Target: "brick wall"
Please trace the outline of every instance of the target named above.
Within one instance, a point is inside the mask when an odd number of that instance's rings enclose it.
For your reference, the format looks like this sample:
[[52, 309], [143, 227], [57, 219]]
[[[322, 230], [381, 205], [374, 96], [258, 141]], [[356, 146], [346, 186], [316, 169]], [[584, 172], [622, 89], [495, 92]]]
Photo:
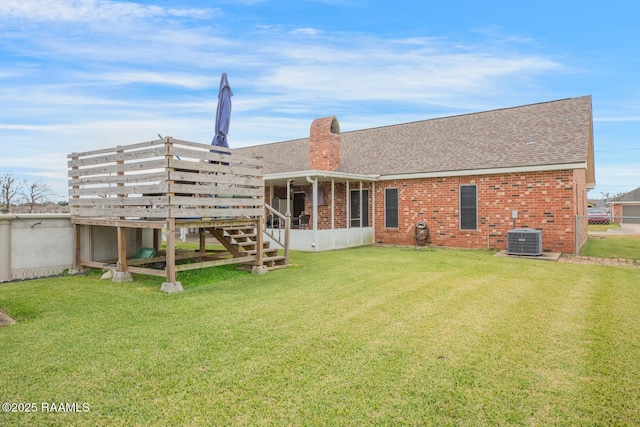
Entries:
[[[573, 253], [575, 246], [575, 216], [578, 212], [577, 203], [584, 204], [579, 210], [586, 210], [586, 178], [584, 172], [568, 170], [557, 171], [521, 173], [467, 177], [436, 178], [390, 181], [381, 181], [376, 184], [376, 239], [377, 243], [413, 245], [414, 228], [417, 221], [424, 220], [429, 227], [432, 243], [437, 246], [465, 248], [487, 248], [506, 249], [506, 237], [508, 229], [524, 227], [542, 229], [543, 251]], [[459, 187], [463, 184], [477, 184], [477, 230], [460, 230], [459, 217]], [[398, 188], [399, 206], [399, 229], [384, 228], [384, 188]], [[513, 210], [518, 210], [518, 219], [512, 219]]]
[[313, 121], [310, 130], [310, 170], [316, 170], [335, 171], [338, 167], [340, 163], [340, 148], [341, 140], [338, 120], [334, 116], [317, 119]]

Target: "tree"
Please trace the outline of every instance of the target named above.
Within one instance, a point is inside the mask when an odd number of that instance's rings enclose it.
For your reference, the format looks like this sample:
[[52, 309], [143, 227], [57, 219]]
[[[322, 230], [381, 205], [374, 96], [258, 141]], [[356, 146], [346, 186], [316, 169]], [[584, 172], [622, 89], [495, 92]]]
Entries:
[[40, 181], [37, 181], [27, 185], [21, 194], [23, 199], [27, 205], [29, 205], [30, 212], [33, 212], [34, 208], [36, 204], [43, 203], [49, 200], [49, 197], [53, 195], [53, 194], [49, 187], [45, 184]]
[[4, 173], [0, 178], [0, 206], [4, 207], [5, 209], [10, 210], [13, 201], [15, 197], [19, 195], [21, 191], [26, 184], [26, 180], [19, 180], [14, 177], [11, 173]]

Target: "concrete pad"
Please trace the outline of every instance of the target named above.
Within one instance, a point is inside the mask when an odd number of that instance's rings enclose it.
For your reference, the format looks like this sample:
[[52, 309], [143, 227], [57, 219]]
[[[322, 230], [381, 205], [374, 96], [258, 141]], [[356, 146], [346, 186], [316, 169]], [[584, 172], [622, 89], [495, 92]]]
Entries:
[[169, 293], [169, 294], [173, 293], [182, 292], [183, 291], [183, 287], [181, 284], [181, 282], [177, 282], [173, 283], [164, 282], [161, 286], [161, 292]]
[[494, 256], [502, 257], [517, 258], [529, 259], [533, 260], [554, 261], [558, 261], [562, 255], [561, 253], [547, 252], [543, 252], [540, 256], [526, 255], [512, 255], [508, 254], [506, 250], [502, 250], [495, 254]]
[[132, 274], [129, 272], [120, 272], [114, 271], [112, 281], [117, 283], [132, 282], [134, 281], [133, 278]]
[[253, 266], [252, 269], [252, 274], [262, 275], [267, 273], [268, 272], [268, 268], [266, 266], [262, 265], [263, 266]]

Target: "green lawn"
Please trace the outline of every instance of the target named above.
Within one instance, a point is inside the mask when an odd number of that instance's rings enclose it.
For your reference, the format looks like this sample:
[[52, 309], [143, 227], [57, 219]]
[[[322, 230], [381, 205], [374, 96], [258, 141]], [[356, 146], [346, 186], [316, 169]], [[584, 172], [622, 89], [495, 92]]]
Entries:
[[620, 224], [618, 223], [611, 222], [607, 224], [589, 224], [588, 227], [589, 231], [593, 231], [602, 232], [607, 231], [610, 229], [620, 228]]
[[617, 258], [640, 260], [640, 235], [632, 235], [630, 236], [613, 236], [589, 238], [580, 251], [581, 255], [598, 257]]
[[[320, 254], [292, 253], [294, 267], [257, 276], [222, 267], [179, 275], [186, 291], [169, 295], [158, 292], [162, 279], [137, 277], [134, 283], [99, 281], [99, 274], [0, 284], [0, 306], [19, 321], [16, 325], [0, 328], [0, 394], [2, 402], [35, 403], [38, 413], [0, 413], [0, 425], [51, 426], [186, 425], [634, 425], [640, 418], [640, 269], [566, 264], [494, 257], [487, 251], [371, 247]], [[69, 403], [78, 402], [79, 413], [42, 413], [42, 403]]]

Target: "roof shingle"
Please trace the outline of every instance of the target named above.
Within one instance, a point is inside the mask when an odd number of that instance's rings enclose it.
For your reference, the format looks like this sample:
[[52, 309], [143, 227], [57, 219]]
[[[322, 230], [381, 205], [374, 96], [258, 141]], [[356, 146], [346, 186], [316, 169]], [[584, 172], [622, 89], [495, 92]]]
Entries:
[[[523, 106], [406, 123], [342, 133], [339, 172], [368, 175], [384, 175], [443, 172], [562, 164], [588, 162], [592, 148], [592, 125], [591, 96], [580, 97]], [[309, 138], [242, 148], [237, 150], [261, 156], [265, 158], [265, 173], [269, 174], [309, 170]]]

